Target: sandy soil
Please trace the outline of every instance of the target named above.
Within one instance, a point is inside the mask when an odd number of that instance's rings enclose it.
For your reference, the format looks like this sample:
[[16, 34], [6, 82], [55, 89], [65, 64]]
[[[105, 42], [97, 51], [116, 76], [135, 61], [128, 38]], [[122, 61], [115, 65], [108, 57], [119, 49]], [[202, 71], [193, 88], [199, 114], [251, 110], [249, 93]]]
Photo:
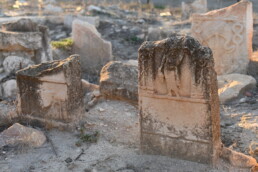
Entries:
[[[8, 146], [1, 149], [0, 154], [0, 172], [9, 172], [32, 171], [36, 172], [43, 171], [51, 172], [62, 171], [108, 172], [122, 171], [123, 172], [153, 172], [162, 171], [166, 172], [170, 171], [175, 172], [190, 172], [194, 171], [198, 172], [249, 171], [248, 169], [236, 169], [221, 160], [219, 167], [214, 168], [207, 165], [161, 156], [147, 155], [141, 153], [139, 146], [139, 118], [137, 108], [129, 104], [122, 102], [109, 100], [100, 103], [86, 113], [83, 121], [76, 131], [58, 131], [56, 130], [46, 131], [47, 135], [52, 142], [52, 147], [50, 142], [45, 143], [41, 148], [30, 148], [24, 145]], [[79, 130], [83, 130], [89, 132], [99, 131], [99, 140], [95, 143], [83, 142], [80, 146], [76, 146], [79, 139]], [[246, 135], [244, 139], [251, 140], [250, 135]], [[231, 134], [230, 139], [236, 139]], [[56, 150], [57, 156], [54, 154]]]

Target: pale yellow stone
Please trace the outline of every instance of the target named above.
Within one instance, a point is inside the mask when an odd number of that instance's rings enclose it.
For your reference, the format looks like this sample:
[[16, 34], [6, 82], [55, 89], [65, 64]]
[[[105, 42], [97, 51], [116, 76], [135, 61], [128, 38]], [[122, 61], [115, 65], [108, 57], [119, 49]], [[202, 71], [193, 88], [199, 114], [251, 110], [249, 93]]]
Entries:
[[252, 3], [248, 1], [242, 1], [226, 8], [221, 9], [208, 12], [204, 14], [192, 14], [192, 25], [191, 32], [192, 36], [198, 40], [202, 45], [210, 47], [212, 49], [215, 62], [215, 69], [218, 75], [234, 73], [241, 73], [245, 74], [247, 71], [247, 67], [252, 55], [252, 46], [253, 26], [253, 22]]

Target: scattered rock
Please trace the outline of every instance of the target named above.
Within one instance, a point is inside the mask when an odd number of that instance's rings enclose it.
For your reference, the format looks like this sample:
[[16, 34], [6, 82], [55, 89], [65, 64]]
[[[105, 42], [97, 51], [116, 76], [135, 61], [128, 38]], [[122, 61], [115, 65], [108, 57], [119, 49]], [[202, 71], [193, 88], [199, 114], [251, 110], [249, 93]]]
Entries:
[[2, 96], [8, 98], [6, 97], [11, 98], [15, 98], [17, 93], [17, 84], [15, 79], [10, 79], [12, 80], [9, 80], [3, 83], [2, 86]]
[[25, 144], [29, 146], [35, 147], [39, 147], [43, 145], [45, 143], [46, 139], [46, 138], [43, 132], [40, 131], [32, 128], [26, 127], [18, 123], [16, 123], [10, 127], [2, 132], [0, 135], [0, 147], [7, 145], [14, 145], [21, 144]]
[[45, 12], [52, 13], [59, 13], [63, 12], [63, 9], [61, 7], [55, 6], [51, 4], [49, 4], [44, 7]]
[[71, 163], [73, 161], [70, 157], [66, 159], [65, 162], [67, 163]]
[[61, 32], [59, 33], [54, 35], [53, 39], [55, 40], [59, 40], [62, 39], [67, 38], [67, 36], [66, 32]]
[[109, 98], [116, 99], [124, 100], [137, 104], [138, 98], [138, 66], [131, 63], [121, 62], [117, 61], [114, 61], [110, 62], [102, 68], [100, 76], [100, 91], [102, 95], [104, 95]]
[[238, 101], [241, 103], [245, 103], [247, 100], [247, 98], [245, 97], [243, 98], [242, 98]]
[[99, 108], [100, 113], [101, 112], [104, 112], [106, 110], [102, 108]]
[[10, 73], [8, 74], [13, 73], [14, 73], [19, 70], [27, 67], [34, 64], [34, 62], [28, 59], [22, 57], [14, 56], [8, 56], [8, 58], [7, 56], [3, 62], [3, 65], [5, 72]]
[[230, 164], [236, 167], [245, 168], [250, 168], [257, 165], [257, 161], [253, 157], [245, 155], [245, 154], [237, 152], [228, 148], [224, 147], [223, 146], [221, 157], [222, 155], [222, 158], [230, 162]]
[[240, 74], [230, 74], [226, 75], [221, 75], [217, 77], [218, 81], [218, 85], [219, 89], [218, 91], [220, 100], [221, 103], [225, 103], [235, 99], [241, 96], [248, 90], [255, 88], [256, 84], [256, 80], [251, 76]]
[[100, 7], [92, 5], [91, 5], [87, 7], [88, 12], [89, 11], [102, 12], [103, 11]]

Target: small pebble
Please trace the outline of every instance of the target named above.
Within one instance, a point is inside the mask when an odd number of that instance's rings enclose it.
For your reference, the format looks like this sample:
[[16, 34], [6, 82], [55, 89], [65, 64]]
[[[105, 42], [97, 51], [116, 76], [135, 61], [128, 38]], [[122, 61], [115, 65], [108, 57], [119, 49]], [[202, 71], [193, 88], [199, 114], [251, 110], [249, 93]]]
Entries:
[[242, 98], [238, 101], [241, 103], [245, 103], [247, 99], [245, 97], [243, 98]]
[[99, 108], [100, 113], [101, 112], [104, 112], [106, 110], [102, 108]]
[[73, 161], [70, 157], [66, 159], [65, 162], [67, 163], [71, 163]]

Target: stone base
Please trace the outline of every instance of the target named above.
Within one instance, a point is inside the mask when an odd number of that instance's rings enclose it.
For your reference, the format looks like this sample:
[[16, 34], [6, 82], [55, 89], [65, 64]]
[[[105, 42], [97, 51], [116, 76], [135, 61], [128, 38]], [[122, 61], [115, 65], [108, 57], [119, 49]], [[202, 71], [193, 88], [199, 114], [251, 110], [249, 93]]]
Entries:
[[159, 155], [169, 156], [173, 158], [177, 158], [207, 164], [215, 164], [216, 160], [216, 159], [213, 158], [218, 156], [213, 156], [213, 151], [210, 146], [210, 143], [187, 140], [176, 138], [169, 137], [158, 134], [148, 133], [142, 133], [141, 136], [141, 147], [143, 152], [148, 154]]

